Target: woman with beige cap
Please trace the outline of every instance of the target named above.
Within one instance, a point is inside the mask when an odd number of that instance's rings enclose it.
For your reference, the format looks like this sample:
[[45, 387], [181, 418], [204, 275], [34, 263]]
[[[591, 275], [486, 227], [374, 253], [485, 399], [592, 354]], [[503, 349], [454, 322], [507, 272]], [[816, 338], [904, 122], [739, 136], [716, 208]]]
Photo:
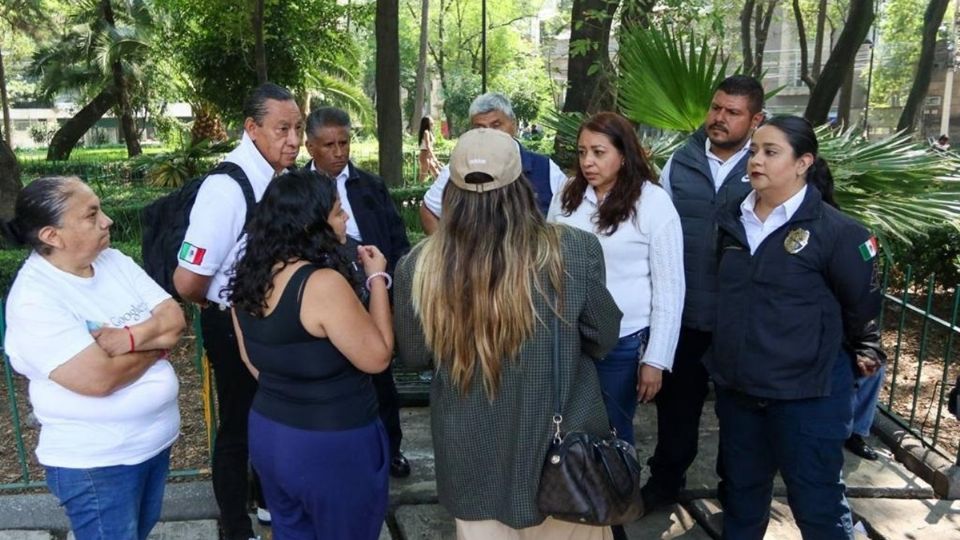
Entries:
[[536, 501], [541, 470], [553, 433], [553, 322], [559, 316], [559, 381], [564, 429], [603, 433], [609, 426], [594, 365], [617, 342], [620, 313], [604, 284], [604, 265], [600, 246], [594, 235], [561, 225], [548, 224], [537, 209], [532, 187], [523, 177], [516, 141], [498, 131], [478, 128], [462, 135], [450, 158], [451, 180], [443, 195], [444, 212], [438, 230], [399, 262], [395, 277], [396, 336], [401, 362], [412, 367], [436, 366], [431, 392], [431, 412], [439, 501], [456, 519], [458, 539], [525, 539], [529, 538], [610, 539], [610, 529], [548, 519], [538, 511]]

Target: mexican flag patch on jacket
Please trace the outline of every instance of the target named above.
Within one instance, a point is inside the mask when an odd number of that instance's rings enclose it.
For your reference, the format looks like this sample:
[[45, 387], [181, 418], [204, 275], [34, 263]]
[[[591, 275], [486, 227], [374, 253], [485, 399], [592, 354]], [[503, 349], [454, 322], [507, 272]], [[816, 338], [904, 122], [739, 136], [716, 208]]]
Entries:
[[859, 246], [859, 251], [864, 261], [869, 261], [877, 255], [879, 247], [877, 239], [875, 236], [871, 236], [868, 240]]

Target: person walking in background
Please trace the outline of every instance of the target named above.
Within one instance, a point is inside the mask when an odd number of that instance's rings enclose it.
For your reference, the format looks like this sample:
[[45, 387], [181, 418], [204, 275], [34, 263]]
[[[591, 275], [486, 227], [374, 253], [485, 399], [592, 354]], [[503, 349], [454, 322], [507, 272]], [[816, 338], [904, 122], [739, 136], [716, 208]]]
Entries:
[[[220, 512], [220, 523], [225, 540], [246, 540], [254, 536], [248, 513], [249, 474], [247, 436], [247, 417], [256, 388], [256, 382], [242, 362], [229, 312], [229, 303], [223, 290], [228, 283], [229, 274], [235, 263], [247, 213], [247, 205], [240, 184], [227, 174], [209, 175], [198, 190], [174, 276], [174, 285], [182, 298], [200, 305], [201, 332], [208, 359], [215, 375], [219, 422], [213, 454], [212, 472], [214, 492]], [[271, 180], [294, 164], [299, 152], [303, 127], [302, 116], [292, 93], [272, 83], [265, 83], [254, 90], [244, 104], [244, 130], [240, 144], [223, 159], [238, 166], [249, 181], [255, 200], [259, 201]], [[254, 473], [252, 483], [256, 498], [261, 499]]]
[[422, 182], [427, 178], [435, 178], [440, 174], [441, 166], [435, 155], [434, 148], [434, 137], [432, 132], [433, 124], [432, 118], [428, 116], [424, 116], [421, 120], [418, 135], [418, 142], [419, 146], [418, 157], [419, 169], [418, 182]]
[[[566, 174], [547, 156], [531, 152], [516, 141], [521, 158], [524, 179], [530, 183], [534, 191], [538, 210], [545, 216], [555, 194], [560, 192], [567, 180]], [[511, 103], [507, 97], [499, 93], [492, 92], [481, 95], [474, 99], [469, 108], [470, 123], [472, 128], [487, 128], [500, 130], [512, 138], [516, 136], [517, 122]], [[425, 194], [420, 209], [420, 219], [425, 233], [429, 235], [434, 232], [443, 213], [443, 193], [449, 181], [450, 170], [448, 165], [440, 171], [438, 177]]]
[[[387, 259], [386, 272], [392, 275], [398, 261], [410, 248], [405, 226], [383, 180], [377, 176], [357, 167], [350, 158], [350, 116], [341, 109], [325, 107], [313, 110], [308, 116], [306, 130], [306, 147], [312, 159], [304, 168], [322, 173], [324, 180], [334, 180], [341, 206], [351, 218], [345, 225], [349, 243], [360, 243], [377, 247]], [[392, 367], [373, 375], [379, 404], [380, 415], [389, 435], [391, 451], [390, 473], [393, 477], [402, 478], [411, 475], [410, 464], [401, 451], [402, 433], [399, 414], [400, 404]]]
[[656, 399], [658, 435], [656, 449], [648, 462], [651, 475], [643, 489], [644, 501], [648, 511], [660, 506], [675, 503], [686, 482], [686, 472], [695, 459], [698, 451], [700, 417], [708, 390], [708, 376], [703, 363], [711, 347], [716, 309], [716, 211], [729, 201], [741, 200], [750, 191], [746, 168], [751, 133], [763, 119], [764, 92], [759, 82], [751, 77], [739, 75], [723, 80], [715, 92], [703, 127], [693, 134], [682, 147], [673, 154], [662, 171], [660, 185], [671, 195], [680, 218], [683, 235], [685, 294], [681, 328], [676, 352], [671, 371], [664, 375], [662, 387]]
[[4, 235], [16, 244], [29, 246], [32, 250], [15, 279], [6, 302], [7, 329], [4, 346], [14, 369], [28, 378], [30, 403], [41, 427], [36, 456], [45, 469], [47, 485], [64, 508], [77, 540], [145, 540], [160, 516], [172, 445], [179, 435], [178, 379], [166, 357], [186, 327], [181, 307], [130, 258], [109, 247], [111, 219], [101, 210], [99, 198], [77, 177], [46, 177], [30, 182], [17, 196], [14, 220], [3, 224]]
[[855, 369], [863, 375], [875, 372], [880, 363], [878, 328], [874, 321], [880, 311], [881, 296], [877, 268], [877, 240], [861, 225], [838, 210], [833, 198], [833, 181], [827, 163], [818, 156], [818, 143], [812, 126], [801, 117], [775, 117], [756, 131], [750, 144], [749, 177], [752, 190], [742, 202], [729, 204], [719, 213], [719, 285], [713, 353], [705, 362], [717, 391], [716, 410], [720, 426], [719, 498], [724, 510], [723, 538], [762, 540], [768, 523], [775, 475], [779, 472], [786, 486], [788, 502], [804, 540], [853, 539], [852, 521], [842, 479], [843, 445], [852, 432]]
[[616, 344], [621, 314], [604, 284], [603, 253], [595, 236], [573, 228], [547, 223], [536, 207], [535, 191], [523, 177], [519, 147], [510, 136], [493, 129], [474, 129], [461, 136], [450, 158], [450, 184], [444, 192], [444, 211], [436, 233], [414, 248], [398, 265], [395, 294], [397, 343], [401, 363], [422, 369], [437, 362], [430, 393], [432, 431], [439, 502], [455, 517], [458, 539], [609, 539], [610, 529], [560, 521], [540, 515], [536, 502], [541, 470], [554, 432], [552, 400], [544, 398], [555, 394], [553, 367], [554, 320], [558, 321], [561, 407], [565, 429], [605, 433], [609, 428], [594, 364]]
[[[247, 242], [228, 289], [240, 351], [246, 365], [259, 384], [249, 415], [249, 444], [251, 460], [261, 477], [264, 493], [271, 511], [273, 537], [278, 540], [308, 538], [377, 539], [387, 510], [390, 445], [378, 412], [376, 393], [370, 375], [386, 370], [393, 354], [393, 338], [385, 257], [374, 246], [359, 246], [358, 254], [366, 275], [365, 282], [351, 283], [350, 260], [341, 256], [338, 246], [346, 242], [346, 224], [350, 217], [341, 207], [335, 183], [313, 171], [298, 170], [276, 178], [266, 191], [247, 230]], [[371, 292], [369, 314], [360, 301], [355, 289], [364, 286]]]
[[661, 387], [662, 373], [671, 369], [679, 331], [684, 292], [682, 235], [679, 217], [667, 193], [658, 186], [633, 126], [617, 113], [601, 112], [585, 120], [578, 133], [578, 162], [575, 176], [554, 199], [547, 220], [566, 224], [595, 234], [600, 241], [606, 268], [606, 285], [623, 314], [617, 346], [597, 366], [608, 415], [620, 438], [635, 445], [633, 419], [638, 401], [652, 401]]

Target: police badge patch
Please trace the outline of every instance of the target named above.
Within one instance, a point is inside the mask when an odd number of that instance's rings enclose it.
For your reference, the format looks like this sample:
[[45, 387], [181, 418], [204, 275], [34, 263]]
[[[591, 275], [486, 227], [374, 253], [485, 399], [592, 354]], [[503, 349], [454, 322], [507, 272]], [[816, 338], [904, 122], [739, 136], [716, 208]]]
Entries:
[[797, 228], [790, 231], [787, 235], [784, 241], [784, 247], [787, 252], [791, 254], [795, 254], [802, 250], [808, 243], [810, 235], [808, 230], [801, 228]]

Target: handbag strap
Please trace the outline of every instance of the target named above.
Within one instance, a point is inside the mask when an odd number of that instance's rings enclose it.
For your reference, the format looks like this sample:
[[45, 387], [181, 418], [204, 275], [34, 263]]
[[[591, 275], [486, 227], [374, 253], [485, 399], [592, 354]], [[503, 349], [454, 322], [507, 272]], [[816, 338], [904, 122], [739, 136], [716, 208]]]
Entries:
[[552, 420], [555, 426], [554, 442], [559, 444], [562, 440], [561, 425], [563, 418], [561, 412], [560, 368], [559, 355], [560, 343], [559, 326], [559, 315], [554, 312], [553, 329], [553, 347], [552, 354], [554, 397], [554, 414]]

